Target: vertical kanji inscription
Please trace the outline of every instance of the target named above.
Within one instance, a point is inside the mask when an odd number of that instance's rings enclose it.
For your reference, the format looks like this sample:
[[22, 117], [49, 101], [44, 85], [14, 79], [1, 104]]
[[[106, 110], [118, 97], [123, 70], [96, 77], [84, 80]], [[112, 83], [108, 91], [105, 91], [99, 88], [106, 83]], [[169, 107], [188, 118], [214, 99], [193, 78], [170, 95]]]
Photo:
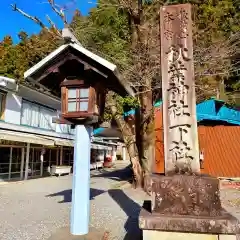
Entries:
[[191, 174], [200, 172], [198, 142], [197, 133], [196, 108], [194, 79], [193, 60], [192, 32], [191, 7], [189, 4], [162, 6], [160, 15], [161, 25], [161, 57], [163, 98], [164, 142], [165, 168], [165, 173], [168, 174], [177, 173], [182, 174], [184, 173]]

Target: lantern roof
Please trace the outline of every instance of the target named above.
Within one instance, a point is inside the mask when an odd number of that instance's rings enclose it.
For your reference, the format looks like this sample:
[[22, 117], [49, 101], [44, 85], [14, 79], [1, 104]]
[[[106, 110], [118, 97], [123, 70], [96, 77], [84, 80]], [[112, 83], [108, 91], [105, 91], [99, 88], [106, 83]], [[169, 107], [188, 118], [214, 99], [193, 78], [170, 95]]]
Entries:
[[111, 90], [123, 96], [126, 95], [134, 96], [134, 92], [129, 83], [126, 82], [120, 75], [117, 66], [113, 64], [105, 59], [93, 53], [82, 46], [68, 28], [64, 28], [62, 34], [64, 40], [64, 44], [62, 45], [39, 62], [24, 73], [24, 77], [25, 79], [42, 85], [48, 87], [50, 81], [55, 81], [55, 83], [52, 83], [55, 88], [64, 80], [64, 73], [66, 76], [66, 71], [68, 71], [68, 75], [71, 74], [75, 75], [82, 71], [87, 71], [92, 73], [88, 77], [95, 81], [100, 82], [107, 89]]

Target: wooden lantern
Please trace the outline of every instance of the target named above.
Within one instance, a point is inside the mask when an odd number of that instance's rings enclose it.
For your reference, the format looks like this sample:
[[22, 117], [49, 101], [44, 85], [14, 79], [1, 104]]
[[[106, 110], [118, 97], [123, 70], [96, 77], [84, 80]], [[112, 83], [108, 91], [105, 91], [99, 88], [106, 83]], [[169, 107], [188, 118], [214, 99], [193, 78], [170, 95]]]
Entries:
[[69, 80], [65, 79], [61, 84], [61, 90], [62, 112], [62, 117], [67, 120], [71, 122], [87, 121], [93, 123], [98, 122], [104, 111], [106, 91], [102, 88], [100, 84], [94, 83], [89, 84], [86, 80]]
[[101, 116], [103, 115], [105, 103], [105, 97], [108, 90], [112, 91], [122, 96], [130, 95], [134, 97], [135, 93], [130, 84], [121, 78], [116, 65], [113, 64], [86, 49], [70, 34], [69, 36], [64, 38], [66, 40], [65, 44], [61, 46], [51, 53], [37, 64], [24, 73], [24, 77], [27, 81], [48, 94], [53, 97], [61, 98], [61, 105], [62, 111], [61, 115], [58, 116], [52, 121], [61, 124], [68, 124], [74, 127], [74, 126], [79, 124], [86, 125], [95, 125], [101, 123]]

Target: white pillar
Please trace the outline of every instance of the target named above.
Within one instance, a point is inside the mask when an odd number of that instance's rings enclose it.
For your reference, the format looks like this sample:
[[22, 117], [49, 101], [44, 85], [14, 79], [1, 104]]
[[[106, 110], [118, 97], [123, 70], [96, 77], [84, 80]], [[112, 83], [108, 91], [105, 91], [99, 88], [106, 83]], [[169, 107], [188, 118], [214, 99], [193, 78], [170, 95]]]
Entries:
[[124, 145], [122, 148], [122, 153], [123, 161], [126, 161], [126, 147]]
[[61, 146], [60, 149], [60, 165], [63, 165], [63, 146]]
[[24, 156], [25, 152], [25, 148], [23, 146], [21, 154], [21, 165], [20, 176], [20, 180], [24, 179], [23, 178], [24, 163], [24, 159], [25, 161]]
[[116, 161], [117, 150], [115, 146], [113, 146], [112, 153], [112, 160], [113, 162]]
[[12, 160], [12, 153], [13, 149], [14, 148], [10, 147], [10, 151], [9, 162], [9, 173], [8, 177], [9, 181], [11, 178], [11, 174]]
[[73, 183], [72, 188], [72, 196], [71, 219], [71, 225], [70, 230], [73, 235], [83, 235], [87, 234], [89, 230], [90, 194], [90, 159], [91, 139], [92, 127], [87, 127], [83, 125], [77, 125], [75, 129], [75, 134], [74, 157]]
[[28, 173], [29, 161], [30, 147], [30, 143], [27, 143], [26, 159], [25, 166], [25, 175], [24, 180], [27, 180], [28, 178]]

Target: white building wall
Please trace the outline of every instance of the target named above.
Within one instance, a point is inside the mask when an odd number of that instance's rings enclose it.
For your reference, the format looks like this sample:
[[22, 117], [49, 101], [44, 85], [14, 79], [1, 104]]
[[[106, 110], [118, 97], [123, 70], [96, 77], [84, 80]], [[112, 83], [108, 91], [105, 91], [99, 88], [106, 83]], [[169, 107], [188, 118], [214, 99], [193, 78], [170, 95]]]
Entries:
[[[21, 114], [22, 102], [22, 97], [15, 94], [16, 93], [8, 92], [7, 95], [6, 99], [5, 116], [4, 120], [6, 123], [10, 123], [20, 125], [21, 123]], [[74, 134], [74, 129], [70, 129], [70, 126], [69, 126], [65, 124], [56, 124], [56, 128], [55, 132], [57, 133], [70, 134]]]
[[6, 98], [5, 118], [5, 122], [16, 124], [20, 124], [21, 117], [21, 113], [22, 97], [19, 96], [14, 93], [8, 92]]
[[63, 124], [56, 124], [56, 132], [59, 133], [73, 134], [74, 129], [71, 129], [69, 125]]

